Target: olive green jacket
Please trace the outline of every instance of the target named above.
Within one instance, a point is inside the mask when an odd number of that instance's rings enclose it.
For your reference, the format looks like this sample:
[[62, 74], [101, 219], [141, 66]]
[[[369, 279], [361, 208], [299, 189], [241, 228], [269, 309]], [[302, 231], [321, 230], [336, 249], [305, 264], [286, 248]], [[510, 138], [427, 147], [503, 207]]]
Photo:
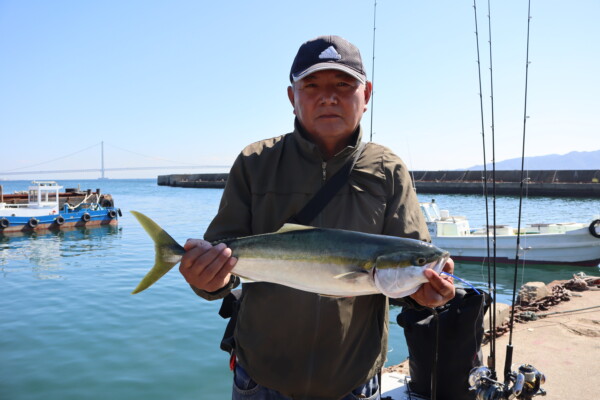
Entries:
[[[345, 298], [330, 298], [269, 283], [250, 283], [243, 286], [234, 337], [238, 361], [256, 382], [293, 398], [310, 399], [339, 399], [381, 370], [386, 358], [388, 331], [388, 300], [383, 294]], [[292, 133], [254, 143], [245, 148], [236, 160], [231, 170], [218, 212], [205, 234], [207, 241], [276, 231], [305, 205], [327, 180], [337, 172], [357, 149], [350, 145], [325, 163], [316, 145], [308, 140], [297, 121], [296, 128]], [[388, 149], [373, 143], [367, 143], [350, 176], [348, 184], [341, 189], [310, 225], [429, 240], [428, 232], [407, 169], [401, 160]], [[224, 297], [238, 281], [214, 294], [195, 289], [200, 296], [210, 300]], [[355, 144], [361, 140], [361, 129], [355, 133]]]

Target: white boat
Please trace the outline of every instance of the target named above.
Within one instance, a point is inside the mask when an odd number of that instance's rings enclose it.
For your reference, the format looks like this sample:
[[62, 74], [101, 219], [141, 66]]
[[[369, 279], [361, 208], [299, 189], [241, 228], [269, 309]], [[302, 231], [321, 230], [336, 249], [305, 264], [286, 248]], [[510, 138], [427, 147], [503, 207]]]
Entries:
[[61, 229], [69, 227], [104, 225], [116, 225], [121, 214], [120, 209], [110, 206], [105, 207], [101, 205], [99, 192], [87, 194], [79, 204], [73, 205], [66, 202], [60, 208], [60, 190], [63, 188], [53, 181], [34, 181], [28, 189], [27, 196], [27, 202], [22, 204], [12, 204], [4, 202], [3, 195], [0, 201], [0, 234], [7, 233], [48, 229]]
[[[596, 219], [589, 223], [548, 223], [530, 224], [521, 229], [519, 251], [518, 255], [519, 261], [532, 264], [587, 266], [594, 267], [600, 265], [600, 219]], [[479, 229], [471, 229], [467, 217], [450, 215], [449, 210], [440, 210], [436, 202], [421, 203], [421, 209], [425, 217], [432, 240], [435, 245], [450, 252], [451, 256], [454, 260], [465, 262], [485, 262], [488, 257], [487, 232], [489, 228], [490, 258], [493, 257], [493, 227], [483, 227]], [[496, 235], [496, 263], [513, 263], [516, 257], [517, 229], [507, 225], [500, 225], [495, 227]]]

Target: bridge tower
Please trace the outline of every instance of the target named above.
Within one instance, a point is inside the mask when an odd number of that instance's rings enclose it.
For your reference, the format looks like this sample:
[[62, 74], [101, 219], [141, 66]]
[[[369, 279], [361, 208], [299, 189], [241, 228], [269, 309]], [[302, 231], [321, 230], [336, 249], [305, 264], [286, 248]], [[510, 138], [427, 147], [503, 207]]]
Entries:
[[101, 178], [99, 179], [106, 179], [105, 177], [104, 158], [104, 143], [105, 142], [101, 141]]

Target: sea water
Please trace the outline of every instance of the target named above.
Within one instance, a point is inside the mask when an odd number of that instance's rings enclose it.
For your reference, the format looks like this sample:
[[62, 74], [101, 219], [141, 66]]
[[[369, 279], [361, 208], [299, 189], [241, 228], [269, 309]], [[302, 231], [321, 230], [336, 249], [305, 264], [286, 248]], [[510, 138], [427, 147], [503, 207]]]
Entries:
[[[231, 375], [228, 366], [228, 355], [218, 348], [227, 321], [218, 316], [219, 302], [204, 301], [192, 292], [175, 268], [149, 290], [134, 296], [129, 294], [153, 264], [154, 252], [152, 241], [128, 211], [137, 210], [150, 216], [182, 244], [190, 237], [200, 238], [217, 210], [222, 189], [188, 189], [157, 186], [155, 180], [82, 180], [58, 182], [65, 187], [98, 188], [114, 197], [116, 206], [124, 212], [117, 227], [105, 227], [0, 238], [0, 399], [14, 400], [37, 399], [51, 400], [84, 399], [230, 399]], [[600, 212], [600, 201], [596, 199], [569, 199], [529, 198], [524, 200], [523, 223], [589, 221]], [[485, 204], [482, 196], [434, 195], [441, 208], [468, 217], [473, 228], [485, 225]], [[527, 268], [519, 269], [518, 282], [569, 279], [578, 268]], [[398, 307], [390, 311], [390, 346], [387, 365], [397, 364], [406, 358], [407, 351], [402, 331], [395, 323]], [[497, 224], [516, 224], [518, 201], [516, 197], [497, 198]], [[455, 273], [481, 288], [487, 285], [487, 266], [457, 264]], [[498, 271], [498, 301], [510, 302], [514, 271], [504, 268]], [[4, 193], [27, 189], [28, 181], [3, 181]], [[432, 195], [419, 195], [420, 201], [430, 201]]]

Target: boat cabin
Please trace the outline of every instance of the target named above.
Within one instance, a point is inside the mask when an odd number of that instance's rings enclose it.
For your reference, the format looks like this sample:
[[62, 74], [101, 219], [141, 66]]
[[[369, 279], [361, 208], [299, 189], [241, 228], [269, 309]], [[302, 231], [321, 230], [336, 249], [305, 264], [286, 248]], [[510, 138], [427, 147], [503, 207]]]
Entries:
[[450, 215], [448, 210], [440, 210], [437, 204], [434, 200], [431, 202], [424, 202], [419, 204], [422, 212], [425, 217], [429, 232], [432, 237], [445, 236], [466, 236], [470, 234], [470, 228], [468, 220], [463, 216], [450, 216]]
[[63, 187], [52, 181], [33, 181], [31, 186], [28, 189], [28, 202], [25, 204], [7, 204], [0, 201], [0, 216], [25, 217], [37, 217], [41, 215], [51, 215], [59, 213], [59, 192]]
[[60, 191], [63, 187], [58, 185], [55, 181], [33, 181], [31, 186], [28, 189], [28, 208], [39, 208], [58, 207], [59, 195]]

